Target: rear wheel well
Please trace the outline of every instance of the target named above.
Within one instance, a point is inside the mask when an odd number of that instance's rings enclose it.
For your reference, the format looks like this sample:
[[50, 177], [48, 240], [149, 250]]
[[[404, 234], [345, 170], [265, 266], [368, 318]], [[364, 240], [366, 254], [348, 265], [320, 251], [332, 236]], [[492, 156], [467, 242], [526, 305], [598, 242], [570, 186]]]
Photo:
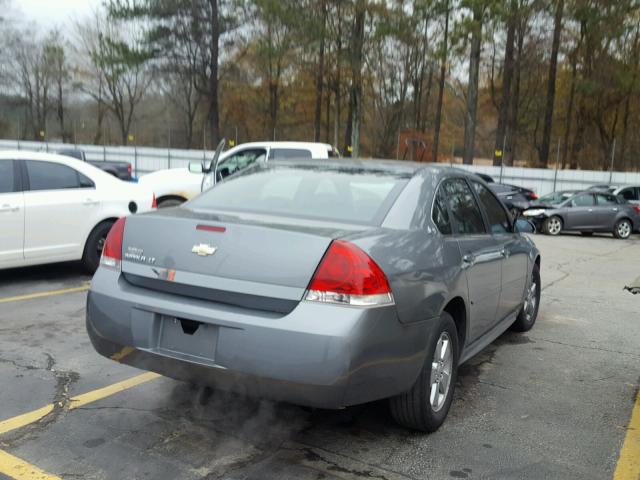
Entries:
[[541, 264], [541, 257], [539, 256], [537, 256], [534, 262], [538, 267], [540, 270]]
[[450, 300], [443, 310], [452, 316], [457, 329], [460, 351], [462, 351], [465, 345], [467, 320], [466, 311], [466, 306], [464, 300], [460, 297], [456, 297]]
[[159, 204], [165, 201], [170, 200], [174, 200], [182, 202], [186, 202], [188, 200], [187, 199], [181, 196], [177, 195], [166, 195], [156, 199], [157, 204]]
[[111, 223], [111, 224], [115, 223], [118, 219], [118, 217], [114, 217], [112, 218], [107, 218], [97, 223], [90, 231], [85, 240], [85, 250], [86, 248], [86, 244], [88, 240], [91, 235], [97, 228], [106, 223]]

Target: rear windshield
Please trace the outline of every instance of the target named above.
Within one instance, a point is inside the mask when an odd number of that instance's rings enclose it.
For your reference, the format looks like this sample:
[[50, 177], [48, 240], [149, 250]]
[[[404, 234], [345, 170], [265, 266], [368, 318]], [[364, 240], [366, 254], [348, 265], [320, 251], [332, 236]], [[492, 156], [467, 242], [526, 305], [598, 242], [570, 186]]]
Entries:
[[278, 166], [272, 165], [255, 167], [216, 186], [190, 202], [189, 208], [255, 213], [362, 224], [379, 224], [408, 180], [408, 175], [395, 175], [389, 172], [327, 167], [305, 167]]

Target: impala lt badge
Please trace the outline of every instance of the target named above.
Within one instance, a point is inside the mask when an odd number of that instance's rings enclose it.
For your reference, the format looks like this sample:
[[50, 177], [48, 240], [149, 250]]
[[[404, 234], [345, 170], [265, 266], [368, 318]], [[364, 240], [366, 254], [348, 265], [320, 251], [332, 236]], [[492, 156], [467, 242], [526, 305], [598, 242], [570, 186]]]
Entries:
[[207, 244], [197, 244], [199, 245], [194, 245], [192, 249], [192, 253], [194, 253], [198, 255], [199, 256], [206, 256], [213, 255], [217, 250], [218, 249]]
[[127, 250], [124, 254], [124, 259], [129, 261], [148, 264], [155, 264], [157, 258], [153, 257], [144, 255], [144, 250], [136, 247], [128, 246]]

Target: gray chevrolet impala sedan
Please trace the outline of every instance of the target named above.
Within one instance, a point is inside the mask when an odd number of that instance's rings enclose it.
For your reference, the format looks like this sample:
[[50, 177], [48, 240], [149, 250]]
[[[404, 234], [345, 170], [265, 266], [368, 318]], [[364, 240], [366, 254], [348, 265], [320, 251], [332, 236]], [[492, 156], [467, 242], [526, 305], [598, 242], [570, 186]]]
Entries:
[[388, 398], [393, 418], [408, 428], [434, 432], [445, 419], [452, 400], [458, 366], [476, 354], [506, 330], [529, 331], [536, 319], [540, 297], [540, 254], [531, 240], [519, 232], [530, 224], [513, 221], [502, 204], [480, 178], [463, 171], [430, 165], [399, 162], [359, 161], [307, 161], [271, 162], [250, 167], [182, 206], [119, 219], [110, 231], [88, 296], [86, 328], [97, 352], [116, 361], [202, 385], [319, 408], [338, 408]]

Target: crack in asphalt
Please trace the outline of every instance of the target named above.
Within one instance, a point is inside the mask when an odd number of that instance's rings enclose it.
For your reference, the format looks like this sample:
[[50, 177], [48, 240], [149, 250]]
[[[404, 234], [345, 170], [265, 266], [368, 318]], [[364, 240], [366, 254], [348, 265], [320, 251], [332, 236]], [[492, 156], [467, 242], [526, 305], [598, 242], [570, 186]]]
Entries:
[[4, 363], [11, 364], [17, 368], [19, 369], [30, 370], [45, 370], [43, 369], [45, 368], [32, 365], [30, 365], [22, 364], [14, 360], [7, 359], [3, 358], [0, 358], [0, 363]]
[[35, 438], [52, 424], [56, 422], [60, 416], [67, 412], [70, 400], [69, 392], [73, 384], [79, 379], [80, 375], [76, 371], [55, 370], [56, 360], [51, 354], [45, 352], [46, 360], [46, 366], [40, 367], [29, 365], [21, 365], [11, 360], [5, 361], [13, 364], [20, 368], [24, 368], [28, 370], [42, 370], [53, 374], [56, 381], [53, 392], [53, 410], [41, 418], [37, 421], [6, 434], [8, 438], [0, 443], [4, 447], [14, 447], [34, 438]]
[[532, 337], [535, 341], [540, 341], [566, 346], [583, 349], [601, 351], [609, 353], [615, 353], [628, 356], [635, 358], [640, 359], [640, 355], [635, 354], [627, 352], [616, 350], [608, 349], [600, 347], [581, 345], [574, 344], [553, 340], [537, 337]]

